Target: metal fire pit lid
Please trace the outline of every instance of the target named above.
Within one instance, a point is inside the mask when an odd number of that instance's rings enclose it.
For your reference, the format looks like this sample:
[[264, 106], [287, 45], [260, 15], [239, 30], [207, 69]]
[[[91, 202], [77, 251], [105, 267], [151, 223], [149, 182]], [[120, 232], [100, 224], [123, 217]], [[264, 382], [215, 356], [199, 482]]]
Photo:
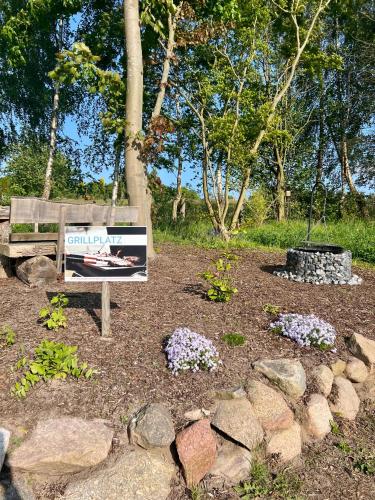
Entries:
[[303, 246], [295, 247], [296, 250], [316, 253], [318, 252], [323, 253], [327, 253], [340, 254], [346, 251], [343, 247], [336, 245], [327, 243], [307, 241], [301, 241]]

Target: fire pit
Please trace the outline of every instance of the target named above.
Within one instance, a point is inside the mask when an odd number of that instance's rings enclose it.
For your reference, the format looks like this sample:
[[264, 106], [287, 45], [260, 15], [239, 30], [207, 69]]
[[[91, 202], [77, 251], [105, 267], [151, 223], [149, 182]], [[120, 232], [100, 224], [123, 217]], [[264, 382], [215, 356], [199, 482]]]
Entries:
[[299, 282], [305, 282], [317, 284], [343, 284], [356, 285], [362, 282], [361, 278], [352, 274], [351, 263], [352, 265], [352, 256], [351, 252], [341, 247], [326, 244], [322, 245], [313, 244], [309, 245], [288, 249], [286, 266], [282, 269], [274, 272], [275, 275]]
[[287, 250], [287, 259], [286, 266], [282, 269], [274, 272], [275, 275], [299, 282], [305, 282], [317, 284], [342, 284], [356, 285], [362, 283], [362, 279], [358, 276], [352, 274], [352, 253], [340, 246], [327, 243], [314, 242], [310, 241], [312, 222], [312, 217], [314, 194], [317, 188], [320, 184], [323, 186], [325, 193], [323, 213], [323, 221], [325, 225], [325, 211], [327, 191], [322, 181], [316, 183], [312, 190], [310, 203], [310, 207], [306, 241], [302, 242], [302, 246], [295, 247]]

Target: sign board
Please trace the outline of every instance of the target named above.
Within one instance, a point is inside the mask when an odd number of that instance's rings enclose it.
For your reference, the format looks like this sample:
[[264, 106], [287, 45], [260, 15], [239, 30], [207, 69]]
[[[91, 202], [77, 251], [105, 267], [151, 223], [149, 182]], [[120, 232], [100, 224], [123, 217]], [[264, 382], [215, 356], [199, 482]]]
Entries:
[[65, 281], [69, 282], [140, 281], [147, 281], [147, 238], [146, 227], [140, 226], [65, 226]]

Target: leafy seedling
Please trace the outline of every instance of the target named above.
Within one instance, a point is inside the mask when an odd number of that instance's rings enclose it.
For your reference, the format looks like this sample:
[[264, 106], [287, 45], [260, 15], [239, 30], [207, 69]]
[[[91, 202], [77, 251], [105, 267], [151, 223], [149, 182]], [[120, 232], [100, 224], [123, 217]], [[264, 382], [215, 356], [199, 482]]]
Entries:
[[16, 335], [14, 331], [10, 326], [6, 325], [1, 328], [0, 333], [0, 347], [9, 347], [15, 344], [16, 339]]
[[15, 369], [23, 371], [21, 378], [15, 383], [10, 392], [15, 396], [19, 398], [25, 397], [27, 393], [34, 385], [40, 381], [46, 381], [54, 379], [65, 379], [70, 376], [76, 379], [83, 377], [89, 380], [97, 371], [89, 367], [86, 362], [80, 363], [76, 352], [78, 346], [72, 346], [47, 340], [43, 340], [35, 349], [32, 359], [28, 359], [26, 356], [22, 356], [18, 361]]
[[238, 289], [233, 285], [233, 281], [229, 271], [237, 264], [239, 258], [236, 255], [228, 253], [223, 253], [216, 261], [212, 261], [213, 269], [198, 274], [198, 276], [203, 278], [210, 286], [209, 290], [207, 292], [208, 299], [215, 302], [229, 302], [232, 298], [234, 294], [238, 292]]
[[280, 306], [274, 305], [268, 303], [263, 306], [263, 311], [267, 313], [275, 316], [279, 314], [281, 309]]
[[63, 294], [59, 293], [50, 300], [51, 307], [47, 307], [43, 308], [39, 311], [39, 317], [42, 321], [43, 326], [46, 326], [48, 329], [56, 331], [60, 328], [65, 328], [67, 325], [67, 318], [64, 312], [64, 308], [66, 308], [70, 300]]

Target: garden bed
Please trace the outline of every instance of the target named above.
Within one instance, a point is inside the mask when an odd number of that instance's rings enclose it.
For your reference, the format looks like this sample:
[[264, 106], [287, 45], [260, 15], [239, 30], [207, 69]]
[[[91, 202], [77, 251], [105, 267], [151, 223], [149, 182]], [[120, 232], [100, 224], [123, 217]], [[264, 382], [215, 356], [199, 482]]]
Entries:
[[[251, 363], [258, 358], [301, 358], [306, 367], [324, 363], [329, 364], [341, 357], [349, 356], [343, 339], [355, 331], [375, 340], [373, 323], [375, 271], [354, 269], [365, 280], [360, 287], [322, 285], [317, 295], [315, 286], [280, 279], [271, 273], [284, 262], [284, 255], [254, 251], [240, 251], [241, 259], [234, 276], [239, 291], [229, 304], [211, 303], [202, 297], [204, 286], [197, 274], [207, 269], [211, 258], [217, 256], [217, 252], [182, 246], [165, 245], [160, 248], [157, 260], [150, 264], [148, 283], [113, 284], [111, 288], [113, 340], [109, 342], [101, 340], [99, 333], [100, 288], [98, 284], [58, 284], [42, 289], [29, 289], [15, 278], [0, 281], [0, 325], [9, 324], [16, 331], [16, 344], [0, 351], [0, 392], [1, 425], [6, 426], [22, 439], [23, 429], [29, 429], [41, 418], [65, 415], [110, 419], [119, 435], [119, 443], [126, 437], [124, 424], [135, 409], [150, 401], [164, 402], [171, 409], [177, 428], [184, 425], [183, 413], [189, 410], [210, 405], [210, 391], [244, 382], [251, 372]], [[18, 401], [9, 394], [16, 379], [11, 370], [18, 358], [20, 345], [29, 353], [44, 338], [77, 345], [79, 357], [100, 371], [93, 380], [55, 381], [49, 384], [39, 384], [32, 389], [25, 400]], [[303, 494], [314, 494], [315, 498], [371, 498], [372, 477], [349, 470], [350, 457], [343, 458], [343, 452], [332, 445], [334, 436], [310, 449], [304, 458], [305, 463], [301, 469], [304, 481]], [[187, 326], [211, 339], [219, 351], [223, 364], [213, 373], [200, 372], [173, 376], [167, 368], [162, 346], [165, 339], [178, 326]], [[335, 326], [337, 332], [336, 353], [300, 348], [294, 342], [267, 331], [272, 317], [262, 309], [268, 303], [280, 306], [282, 311], [316, 315]], [[55, 333], [46, 331], [37, 321], [38, 312], [56, 292], [64, 292], [70, 301], [67, 311], [68, 327]], [[346, 438], [371, 447], [375, 424], [371, 409], [364, 408], [357, 423], [345, 423]], [[242, 347], [230, 347], [220, 339], [227, 333], [240, 333], [247, 338]], [[52, 488], [44, 487], [40, 498], [55, 498]], [[183, 490], [176, 487], [175, 499], [186, 498]]]

